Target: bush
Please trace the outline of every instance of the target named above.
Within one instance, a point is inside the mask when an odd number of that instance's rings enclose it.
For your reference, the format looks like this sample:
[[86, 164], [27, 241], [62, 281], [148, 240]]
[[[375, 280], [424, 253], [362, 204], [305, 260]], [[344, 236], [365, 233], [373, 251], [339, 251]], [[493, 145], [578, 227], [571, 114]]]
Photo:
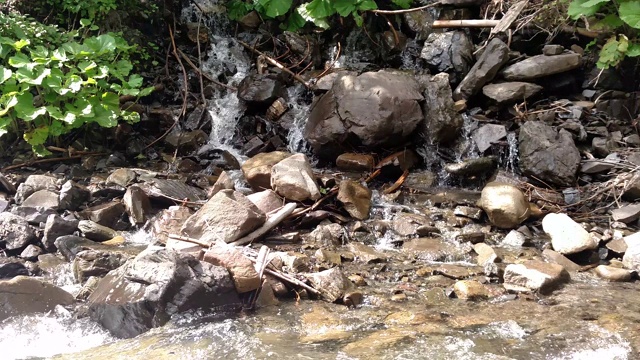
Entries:
[[89, 123], [96, 123], [103, 127], [115, 127], [120, 119], [133, 123], [140, 120], [137, 113], [120, 109], [119, 96], [124, 95], [145, 96], [151, 93], [153, 88], [142, 88], [143, 80], [141, 76], [131, 73], [133, 66], [129, 57], [135, 47], [129, 46], [123, 38], [116, 34], [108, 33], [97, 36], [80, 37], [79, 31], [65, 32], [53, 26], [48, 26], [23, 16], [0, 14], [0, 137], [8, 133], [22, 134], [25, 141], [31, 145], [34, 152], [39, 155], [49, 154], [44, 145], [51, 140]]

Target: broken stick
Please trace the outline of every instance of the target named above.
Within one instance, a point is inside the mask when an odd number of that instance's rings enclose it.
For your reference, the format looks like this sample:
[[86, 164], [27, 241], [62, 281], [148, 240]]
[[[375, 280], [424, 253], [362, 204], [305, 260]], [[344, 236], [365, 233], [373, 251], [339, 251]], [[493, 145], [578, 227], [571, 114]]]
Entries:
[[259, 228], [248, 235], [230, 243], [232, 245], [240, 246], [251, 243], [257, 239], [264, 235], [280, 223], [285, 219], [296, 209], [297, 205], [296, 203], [288, 203], [272, 216], [268, 218], [266, 222]]

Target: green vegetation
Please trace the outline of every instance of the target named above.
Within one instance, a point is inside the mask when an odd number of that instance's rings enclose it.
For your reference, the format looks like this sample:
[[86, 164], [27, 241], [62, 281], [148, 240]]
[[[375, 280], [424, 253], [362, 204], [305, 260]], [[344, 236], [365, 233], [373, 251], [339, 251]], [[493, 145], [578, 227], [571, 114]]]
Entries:
[[136, 47], [130, 45], [119, 35], [112, 33], [90, 36], [91, 28], [85, 28], [92, 21], [80, 20], [82, 28], [69, 32], [63, 31], [56, 27], [45, 25], [23, 16], [0, 14], [0, 136], [10, 133], [23, 136], [24, 140], [31, 145], [34, 152], [39, 155], [47, 154], [45, 143], [89, 123], [94, 123], [106, 128], [116, 126], [120, 119], [133, 123], [140, 120], [137, 113], [120, 109], [119, 96], [126, 95], [140, 97], [150, 94], [153, 88], [142, 88], [144, 78], [131, 72], [134, 66], [129, 58]]
[[[378, 3], [373, 0], [320, 0], [304, 1], [298, 4], [292, 0], [230, 0], [227, 4], [229, 18], [237, 21], [251, 11], [255, 10], [264, 18], [271, 19], [283, 17], [284, 21], [281, 25], [281, 29], [292, 31], [300, 30], [308, 21], [319, 28], [326, 29], [330, 28], [330, 19], [336, 14], [343, 18], [352, 17], [358, 26], [362, 26], [363, 22], [362, 12], [378, 9]], [[393, 0], [389, 2], [396, 8], [409, 8], [414, 0]]]
[[640, 44], [638, 36], [638, 30], [640, 30], [640, 0], [624, 0], [620, 1], [606, 0], [572, 0], [568, 8], [568, 14], [573, 20], [583, 19], [587, 25], [591, 30], [597, 30], [610, 31], [614, 33], [601, 48], [597, 64], [598, 68], [605, 69], [612, 66], [616, 66], [626, 57], [635, 57], [640, 56]]

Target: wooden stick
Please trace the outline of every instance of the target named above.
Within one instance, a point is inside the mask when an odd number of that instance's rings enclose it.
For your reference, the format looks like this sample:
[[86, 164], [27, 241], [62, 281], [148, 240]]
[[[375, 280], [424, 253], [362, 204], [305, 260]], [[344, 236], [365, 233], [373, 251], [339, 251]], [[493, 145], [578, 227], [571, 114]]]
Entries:
[[415, 8], [398, 10], [381, 10], [377, 9], [373, 10], [369, 10], [367, 11], [373, 13], [378, 14], [398, 14], [414, 12], [434, 7], [441, 5], [441, 4], [438, 0], [438, 2]]
[[409, 170], [405, 170], [403, 173], [393, 185], [389, 188], [383, 191], [384, 194], [389, 194], [397, 190], [404, 182], [409, 174]]
[[211, 244], [203, 242], [198, 239], [182, 236], [174, 234], [169, 234], [168, 238], [170, 239], [188, 242], [196, 244], [205, 248], [209, 248]]
[[265, 271], [266, 273], [275, 277], [281, 280], [303, 288], [312, 293], [320, 296], [320, 292], [312, 287], [297, 279], [283, 273], [266, 268]]
[[264, 57], [265, 61], [287, 73], [293, 76], [294, 79], [301, 83], [306, 87], [310, 89], [312, 88], [312, 85], [310, 84], [301, 77], [290, 70], [276, 60], [268, 56], [262, 52], [254, 48], [248, 44], [239, 40], [235, 40], [240, 44], [247, 49], [255, 53]]
[[280, 223], [292, 213], [296, 209], [297, 205], [296, 203], [289, 203], [276, 213], [272, 216], [268, 218], [266, 222], [259, 228], [248, 235], [230, 243], [232, 245], [241, 246], [252, 242], [264, 235]]

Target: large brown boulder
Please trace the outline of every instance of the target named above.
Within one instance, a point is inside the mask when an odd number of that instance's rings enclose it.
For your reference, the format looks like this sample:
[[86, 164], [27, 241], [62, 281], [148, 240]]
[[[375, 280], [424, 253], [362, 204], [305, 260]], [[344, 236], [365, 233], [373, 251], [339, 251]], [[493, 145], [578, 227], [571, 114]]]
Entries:
[[361, 146], [366, 149], [377, 150], [382, 146], [390, 147], [402, 144], [424, 119], [419, 103], [423, 100], [419, 85], [413, 77], [403, 73], [387, 70], [383, 70], [376, 72], [367, 72], [357, 76], [349, 73], [341, 74], [335, 79], [332, 89], [312, 105], [310, 116], [303, 134], [317, 155], [325, 158], [334, 159], [346, 150]]
[[304, 154], [296, 154], [281, 161], [272, 167], [271, 172], [271, 186], [276, 193], [288, 199], [296, 201], [315, 200], [319, 199], [321, 195], [319, 188], [315, 180], [315, 176], [307, 158]]
[[257, 154], [242, 164], [241, 168], [245, 179], [254, 190], [259, 191], [271, 189], [271, 168], [276, 164], [292, 155], [291, 153], [279, 151], [275, 151], [273, 152]]

